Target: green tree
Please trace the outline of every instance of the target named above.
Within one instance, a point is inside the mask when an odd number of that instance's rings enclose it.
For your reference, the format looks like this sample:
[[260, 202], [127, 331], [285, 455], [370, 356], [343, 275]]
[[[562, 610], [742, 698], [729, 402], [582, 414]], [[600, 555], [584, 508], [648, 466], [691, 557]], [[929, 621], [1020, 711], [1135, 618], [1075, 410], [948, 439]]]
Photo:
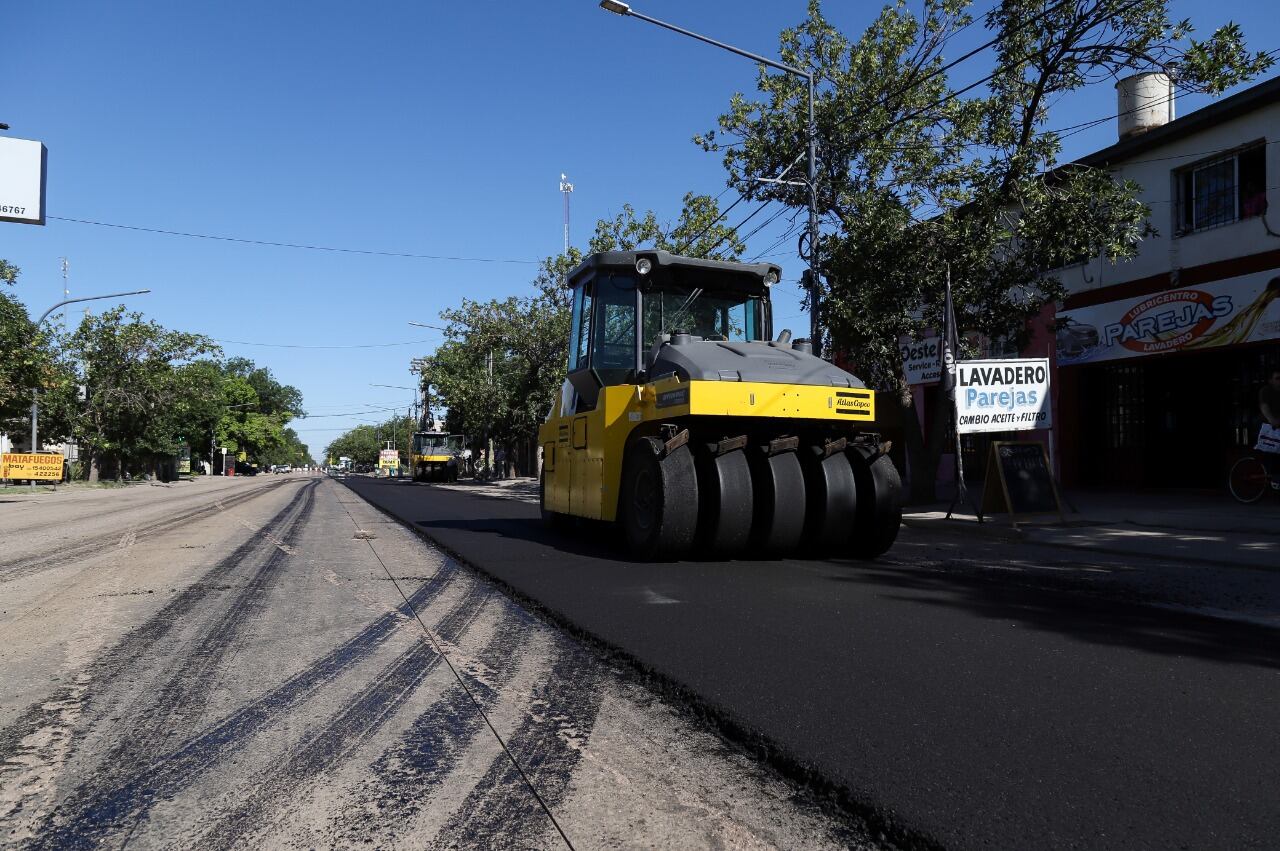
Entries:
[[217, 384], [220, 388], [220, 405], [213, 428], [219, 445], [243, 454], [248, 461], [264, 466], [274, 463], [306, 463], [289, 460], [270, 460], [284, 456], [295, 457], [297, 448], [286, 437], [286, 424], [291, 420], [305, 415], [301, 393], [297, 388], [278, 382], [269, 368], [259, 366], [247, 358], [236, 357], [217, 364]]
[[[15, 285], [20, 272], [19, 268], [0, 258], [0, 431], [21, 432], [29, 425], [31, 389], [37, 388], [44, 394], [64, 392], [71, 380], [57, 349], [54, 335], [36, 329], [24, 306], [3, 288]], [[53, 440], [59, 440], [62, 424], [55, 413], [41, 430]]]
[[380, 452], [390, 440], [399, 452], [401, 468], [408, 468], [412, 433], [417, 430], [417, 425], [411, 416], [405, 415], [396, 415], [383, 422], [375, 424], [361, 424], [349, 430], [331, 442], [325, 449], [325, 455], [335, 463], [342, 457], [350, 457], [355, 464], [377, 464]]
[[[1081, 257], [1100, 254], [1116, 262], [1131, 258], [1143, 238], [1153, 232], [1136, 183], [1115, 180], [1105, 170], [1057, 165], [1062, 135], [1048, 128], [1050, 105], [1063, 95], [1131, 69], [1173, 72], [1184, 90], [1218, 93], [1271, 67], [1269, 56], [1247, 52], [1238, 26], [1228, 24], [1204, 41], [1193, 40], [1190, 21], [1170, 19], [1167, 0], [1077, 0], [1047, 4], [1037, 0], [1003, 0], [984, 18], [996, 50], [986, 92], [973, 97], [951, 87], [943, 67], [946, 42], [973, 21], [967, 0], [927, 0], [918, 17], [903, 2], [887, 7], [859, 39], [851, 40], [824, 20], [820, 0], [810, 0], [806, 21], [780, 34], [781, 60], [812, 71], [821, 82], [816, 110], [819, 139], [818, 203], [825, 227], [819, 253], [822, 294], [818, 313], [835, 350], [846, 354], [870, 385], [898, 391], [905, 410], [916, 496], [931, 496], [944, 421], [933, 422], [926, 448], [901, 375], [898, 339], [939, 327], [946, 267], [952, 271], [960, 331], [990, 340], [1024, 341], [1028, 320], [1065, 293], [1062, 283], [1050, 271]], [[806, 189], [758, 182], [791, 166], [804, 148], [807, 108], [805, 85], [794, 76], [767, 74], [762, 67], [757, 84], [760, 98], [734, 95], [716, 130], [694, 138], [706, 150], [722, 152], [730, 183], [751, 199], [774, 199], [798, 208], [808, 203]]]
[[[559, 392], [564, 376], [571, 322], [567, 275], [584, 259], [581, 250], [571, 247], [568, 253], [544, 259], [534, 280], [536, 295], [481, 302], [464, 299], [460, 306], [440, 313], [447, 326], [447, 340], [423, 363], [422, 384], [448, 411], [448, 430], [475, 438], [486, 435], [500, 443], [514, 445], [533, 437]], [[614, 218], [599, 220], [587, 247], [590, 253], [651, 247], [692, 256], [736, 259], [744, 249], [733, 227], [723, 224], [717, 202], [708, 195], [685, 194], [680, 214], [673, 223], [663, 223], [652, 210], [638, 216], [629, 204]]]
[[126, 313], [122, 306], [85, 319], [67, 342], [68, 356], [83, 364], [83, 381], [88, 391], [71, 433], [96, 469], [104, 459], [114, 463], [118, 479], [126, 466], [146, 467], [155, 454], [173, 454], [178, 450], [184, 401], [193, 390], [180, 366], [219, 350], [208, 337], [166, 329], [136, 313]]
[[308, 465], [316, 464], [307, 447], [302, 441], [294, 429], [286, 427], [283, 430], [279, 444], [259, 455], [257, 459], [264, 468], [279, 464], [288, 464], [293, 466]]

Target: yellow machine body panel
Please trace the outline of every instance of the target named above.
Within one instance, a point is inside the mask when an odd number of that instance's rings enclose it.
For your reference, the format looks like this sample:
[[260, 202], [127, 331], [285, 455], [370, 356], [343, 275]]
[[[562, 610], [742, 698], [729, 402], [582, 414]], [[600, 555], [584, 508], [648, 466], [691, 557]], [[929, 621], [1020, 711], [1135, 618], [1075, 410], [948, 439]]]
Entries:
[[454, 460], [454, 456], [450, 454], [445, 454], [414, 454], [412, 457], [413, 464], [428, 463], [443, 464]]
[[690, 416], [768, 418], [839, 421], [866, 425], [875, 422], [875, 393], [869, 389], [752, 382], [684, 381], [672, 376], [647, 384], [602, 387], [594, 410], [562, 417], [558, 400], [549, 419], [540, 427], [539, 438], [544, 451], [545, 507], [554, 512], [607, 521], [615, 521], [625, 448], [632, 431], [646, 423]]

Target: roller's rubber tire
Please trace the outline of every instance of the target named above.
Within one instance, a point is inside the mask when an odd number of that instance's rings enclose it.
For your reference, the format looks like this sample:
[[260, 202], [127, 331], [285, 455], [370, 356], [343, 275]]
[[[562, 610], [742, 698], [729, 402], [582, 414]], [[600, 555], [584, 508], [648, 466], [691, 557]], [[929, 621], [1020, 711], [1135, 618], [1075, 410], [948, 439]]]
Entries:
[[717, 456], [706, 453], [697, 458], [698, 493], [700, 497], [696, 546], [700, 552], [719, 558], [735, 555], [745, 549], [750, 541], [754, 502], [752, 478], [744, 451], [740, 449]]
[[856, 446], [847, 453], [853, 470], [857, 491], [857, 511], [848, 545], [849, 552], [856, 558], [873, 559], [887, 551], [895, 541], [901, 524], [902, 508], [902, 484], [897, 469], [889, 458], [868, 447]]
[[748, 455], [753, 486], [754, 508], [752, 530], [752, 547], [770, 555], [791, 555], [797, 552], [802, 542], [805, 523], [806, 495], [804, 477], [798, 457], [795, 452], [786, 452], [771, 456]]
[[805, 528], [803, 544], [805, 550], [815, 555], [828, 555], [843, 551], [849, 540], [851, 527], [856, 523], [858, 503], [854, 473], [850, 461], [843, 452], [837, 452], [823, 459], [810, 454], [802, 465], [805, 478], [806, 498]]
[[653, 437], [643, 437], [634, 442], [625, 456], [619, 496], [618, 515], [629, 552], [645, 560], [675, 560], [686, 554], [693, 544], [697, 527], [699, 502], [697, 478], [693, 456], [686, 444], [663, 456], [664, 441]]

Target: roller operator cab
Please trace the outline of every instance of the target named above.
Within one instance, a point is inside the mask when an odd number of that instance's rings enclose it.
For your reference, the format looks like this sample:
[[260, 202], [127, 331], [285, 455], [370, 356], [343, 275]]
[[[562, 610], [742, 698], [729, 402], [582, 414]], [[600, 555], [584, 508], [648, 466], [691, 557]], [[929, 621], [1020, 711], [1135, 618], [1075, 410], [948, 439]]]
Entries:
[[630, 551], [644, 558], [673, 559], [693, 551], [716, 556], [813, 553], [875, 557], [887, 550], [896, 538], [901, 518], [901, 483], [876, 430], [875, 394], [853, 375], [813, 355], [809, 341], [792, 341], [787, 330], [772, 340], [770, 288], [782, 275], [779, 266], [692, 259], [654, 250], [592, 254], [570, 274], [573, 308], [567, 375], [560, 395], [539, 434], [543, 452], [541, 501], [544, 519], [553, 524], [570, 515], [617, 523]]
[[414, 432], [412, 460], [413, 481], [457, 481], [464, 438], [460, 435], [451, 435], [441, 432], [422, 432]]

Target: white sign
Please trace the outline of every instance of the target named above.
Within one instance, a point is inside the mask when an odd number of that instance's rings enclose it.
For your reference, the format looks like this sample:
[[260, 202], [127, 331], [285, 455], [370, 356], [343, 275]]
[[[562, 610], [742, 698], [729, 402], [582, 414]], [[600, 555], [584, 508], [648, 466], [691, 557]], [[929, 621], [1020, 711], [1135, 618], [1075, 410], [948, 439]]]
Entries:
[[1045, 429], [1052, 427], [1049, 359], [996, 359], [957, 362], [957, 384], [956, 391], [957, 425], [959, 433], [996, 432]]
[[907, 383], [912, 385], [937, 383], [940, 379], [942, 344], [941, 337], [930, 337], [918, 342], [908, 341], [900, 344]]
[[1275, 270], [1061, 312], [1057, 315], [1064, 323], [1057, 333], [1057, 350], [1060, 365], [1088, 363], [1180, 351], [1194, 351], [1221, 346], [1280, 339], [1280, 284], [1269, 283], [1277, 278]]
[[45, 223], [44, 203], [45, 199], [45, 166], [46, 150], [41, 142], [0, 136], [0, 221], [41, 225]]

